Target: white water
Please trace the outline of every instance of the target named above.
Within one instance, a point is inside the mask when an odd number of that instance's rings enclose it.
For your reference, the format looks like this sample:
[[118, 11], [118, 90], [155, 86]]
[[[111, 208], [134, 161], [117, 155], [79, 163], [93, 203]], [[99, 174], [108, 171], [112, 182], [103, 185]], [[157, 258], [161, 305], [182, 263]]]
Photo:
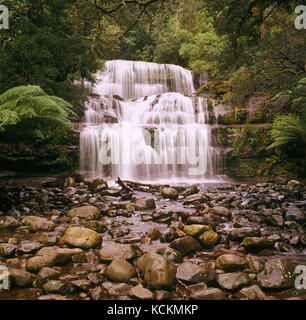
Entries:
[[217, 157], [217, 151], [211, 147], [210, 130], [208, 124], [208, 104], [206, 99], [193, 96], [195, 91], [191, 72], [178, 66], [141, 62], [115, 60], [106, 62], [105, 71], [97, 73], [98, 84], [91, 86], [91, 91], [101, 97], [86, 103], [85, 126], [81, 133], [81, 170], [91, 177], [117, 178], [136, 180], [142, 179], [147, 181], [167, 179], [172, 179], [176, 181], [214, 178], [214, 168]]

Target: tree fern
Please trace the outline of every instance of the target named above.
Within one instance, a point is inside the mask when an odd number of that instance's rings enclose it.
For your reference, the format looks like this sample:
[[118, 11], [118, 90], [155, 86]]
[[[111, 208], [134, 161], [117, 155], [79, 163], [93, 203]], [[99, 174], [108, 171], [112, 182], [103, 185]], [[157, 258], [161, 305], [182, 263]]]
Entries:
[[302, 111], [299, 115], [295, 117], [291, 115], [283, 115], [276, 118], [273, 124], [273, 127], [270, 133], [274, 141], [268, 148], [270, 149], [273, 148], [290, 144], [296, 144], [299, 148], [300, 146], [305, 154], [306, 140], [306, 114], [305, 109], [303, 113]]
[[27, 85], [29, 86], [20, 86], [8, 90], [0, 96], [0, 130], [4, 130], [7, 125], [16, 125], [21, 127], [26, 125], [29, 129], [33, 130], [46, 131], [56, 127], [71, 128], [71, 123], [68, 116], [76, 114], [71, 110], [72, 106], [64, 100], [58, 97], [47, 95], [44, 90], [37, 86]]

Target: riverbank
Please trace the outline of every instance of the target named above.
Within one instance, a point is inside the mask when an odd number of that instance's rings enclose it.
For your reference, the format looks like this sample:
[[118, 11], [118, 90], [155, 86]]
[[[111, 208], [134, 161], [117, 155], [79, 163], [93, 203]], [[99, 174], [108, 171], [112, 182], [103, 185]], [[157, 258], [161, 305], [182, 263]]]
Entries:
[[269, 299], [306, 299], [305, 291], [295, 288], [295, 265], [306, 265], [305, 212], [306, 207], [305, 183], [296, 181], [245, 183], [205, 184], [183, 185], [148, 184], [125, 182], [120, 186], [114, 182], [111, 184], [99, 179], [85, 179], [76, 173], [65, 180], [65, 175], [49, 177], [20, 177], [0, 179], [0, 263], [9, 268], [11, 283], [10, 291], [0, 291], [0, 299], [206, 299], [210, 300]]

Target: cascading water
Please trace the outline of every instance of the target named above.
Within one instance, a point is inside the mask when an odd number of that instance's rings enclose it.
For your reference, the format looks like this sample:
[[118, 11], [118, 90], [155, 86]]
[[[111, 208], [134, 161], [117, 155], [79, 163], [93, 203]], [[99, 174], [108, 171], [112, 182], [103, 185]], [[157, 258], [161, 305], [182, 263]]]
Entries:
[[100, 96], [91, 100], [86, 104], [85, 125], [82, 130], [80, 139], [81, 169], [87, 176], [94, 177], [114, 178], [119, 177], [123, 179], [149, 181], [173, 178], [179, 180], [194, 179], [192, 180], [214, 178], [213, 170], [217, 159], [217, 150], [211, 146], [209, 123], [208, 100], [193, 95], [195, 91], [191, 71], [178, 66], [152, 63], [115, 60], [106, 62], [105, 71], [98, 72], [97, 76], [98, 84], [91, 86], [91, 92]]

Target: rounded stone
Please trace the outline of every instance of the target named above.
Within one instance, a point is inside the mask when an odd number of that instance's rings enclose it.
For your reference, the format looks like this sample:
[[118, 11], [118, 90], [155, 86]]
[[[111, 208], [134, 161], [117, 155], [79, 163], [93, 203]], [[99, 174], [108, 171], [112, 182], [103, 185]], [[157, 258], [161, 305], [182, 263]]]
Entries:
[[101, 235], [94, 231], [93, 230], [81, 227], [70, 227], [66, 229], [63, 239], [64, 242], [70, 246], [75, 247], [86, 249], [95, 248], [101, 245], [102, 239]]

